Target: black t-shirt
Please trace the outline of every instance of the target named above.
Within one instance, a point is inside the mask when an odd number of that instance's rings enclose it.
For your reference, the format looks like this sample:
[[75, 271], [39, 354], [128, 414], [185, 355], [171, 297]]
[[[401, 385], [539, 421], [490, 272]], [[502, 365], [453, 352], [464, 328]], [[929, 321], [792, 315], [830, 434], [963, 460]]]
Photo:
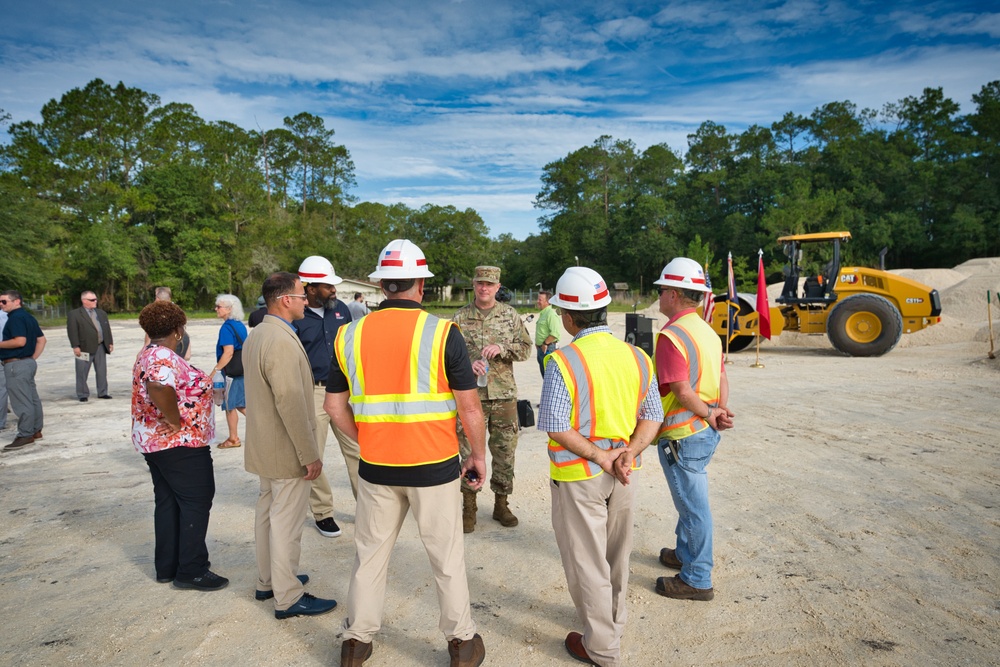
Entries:
[[7, 322], [3, 329], [2, 340], [6, 341], [14, 338], [25, 337], [26, 341], [24, 346], [17, 348], [0, 348], [0, 359], [16, 359], [32, 357], [35, 353], [37, 338], [45, 337], [35, 318], [22, 307], [9, 311]]
[[[461, 469], [459, 456], [456, 456], [443, 462], [416, 466], [386, 466], [371, 464], [361, 459], [359, 466], [359, 476], [370, 483], [393, 486], [430, 487], [453, 481], [459, 477]], [[449, 330], [445, 345], [445, 370], [448, 383], [452, 390], [468, 390], [477, 388], [477, 379], [472, 369], [467, 347], [459, 329], [453, 326]], [[350, 384], [334, 357], [327, 381], [327, 393], [349, 392]], [[420, 303], [408, 300], [393, 299], [382, 301], [378, 310], [394, 308], [420, 309]]]

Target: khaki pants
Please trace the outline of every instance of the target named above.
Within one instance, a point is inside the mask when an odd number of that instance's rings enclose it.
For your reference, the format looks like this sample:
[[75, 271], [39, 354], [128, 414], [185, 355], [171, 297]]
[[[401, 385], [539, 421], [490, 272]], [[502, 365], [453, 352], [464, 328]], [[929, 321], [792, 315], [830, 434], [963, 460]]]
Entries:
[[459, 481], [428, 487], [377, 486], [362, 479], [360, 483], [355, 531], [357, 553], [348, 596], [347, 615], [342, 626], [344, 640], [355, 639], [369, 643], [381, 627], [389, 559], [407, 511], [412, 511], [434, 575], [440, 611], [439, 627], [448, 641], [456, 638], [464, 641], [474, 637], [477, 628], [471, 618], [470, 600], [465, 565]]
[[284, 610], [296, 603], [304, 592], [304, 587], [297, 577], [298, 572], [304, 519], [307, 512], [310, 482], [302, 478], [278, 479], [260, 477], [260, 493], [256, 507], [255, 535], [258, 575], [257, 590], [273, 590], [275, 610]]
[[[358, 442], [350, 438], [333, 424], [323, 408], [326, 392], [324, 387], [317, 385], [314, 389], [314, 405], [316, 416], [316, 427], [315, 434], [320, 460], [324, 460], [326, 443], [328, 438], [328, 427], [332, 430], [343, 454], [354, 497], [357, 498], [358, 472], [360, 456], [360, 450]], [[309, 500], [310, 509], [316, 521], [334, 516], [334, 509], [332, 491], [325, 471], [312, 482]]]
[[620, 645], [627, 617], [627, 589], [633, 532], [634, 485], [623, 486], [610, 474], [604, 473], [592, 479], [573, 482], [550, 482], [552, 501], [552, 522], [570, 594], [584, 627], [583, 644], [592, 660], [603, 667], [615, 667], [620, 664]]

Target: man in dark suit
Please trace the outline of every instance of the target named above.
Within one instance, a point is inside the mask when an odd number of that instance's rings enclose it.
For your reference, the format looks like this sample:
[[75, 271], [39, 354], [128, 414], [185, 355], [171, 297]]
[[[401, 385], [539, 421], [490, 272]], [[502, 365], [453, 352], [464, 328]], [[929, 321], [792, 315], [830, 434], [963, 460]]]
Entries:
[[86, 402], [90, 394], [87, 383], [91, 365], [95, 368], [98, 398], [105, 399], [112, 398], [108, 392], [106, 355], [113, 352], [113, 337], [106, 312], [98, 308], [96, 294], [91, 291], [86, 291], [81, 294], [82, 307], [69, 312], [67, 323], [67, 331], [71, 346], [76, 357], [76, 393], [80, 402]]

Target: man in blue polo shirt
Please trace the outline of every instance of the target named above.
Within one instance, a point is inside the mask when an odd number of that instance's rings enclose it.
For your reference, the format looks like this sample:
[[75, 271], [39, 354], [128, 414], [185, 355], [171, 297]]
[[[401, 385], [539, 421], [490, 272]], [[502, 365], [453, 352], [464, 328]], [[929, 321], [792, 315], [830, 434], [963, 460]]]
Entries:
[[[334, 340], [340, 327], [352, 321], [350, 310], [337, 296], [336, 285], [342, 282], [329, 260], [320, 256], [309, 256], [301, 264], [298, 271], [307, 299], [304, 318], [295, 322], [298, 336], [308, 356], [313, 373], [314, 403], [316, 418], [316, 443], [321, 459], [323, 458], [329, 429], [333, 431], [345, 459], [353, 494], [357, 497], [357, 480], [360, 452], [358, 443], [332, 424], [329, 416], [323, 408], [326, 394], [326, 382], [330, 371], [334, 350]], [[334, 518], [334, 507], [331, 487], [324, 471], [311, 483], [310, 504], [317, 530], [325, 537], [337, 537], [342, 533]]]
[[36, 361], [44, 349], [46, 340], [35, 318], [22, 307], [21, 294], [15, 290], [9, 290], [0, 294], [0, 306], [8, 316], [7, 322], [3, 329], [0, 350], [7, 390], [12, 409], [18, 418], [17, 437], [2, 450], [5, 452], [18, 450], [42, 437], [43, 418], [42, 405], [35, 385]]

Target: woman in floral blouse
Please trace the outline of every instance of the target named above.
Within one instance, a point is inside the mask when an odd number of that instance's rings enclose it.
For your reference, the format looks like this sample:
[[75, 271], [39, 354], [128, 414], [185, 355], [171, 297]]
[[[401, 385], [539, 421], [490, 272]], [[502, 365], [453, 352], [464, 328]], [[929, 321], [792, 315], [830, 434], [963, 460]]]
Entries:
[[132, 419], [132, 443], [144, 456], [152, 477], [154, 494], [155, 564], [157, 583], [173, 583], [175, 588], [209, 591], [222, 589], [229, 583], [227, 579], [211, 572], [205, 540], [215, 488], [213, 465], [209, 443], [215, 437], [212, 380], [176, 353], [176, 346], [183, 336], [186, 315], [175, 303], [156, 300], [140, 312], [139, 323], [150, 339], [150, 344], [142, 350], [133, 368]]

